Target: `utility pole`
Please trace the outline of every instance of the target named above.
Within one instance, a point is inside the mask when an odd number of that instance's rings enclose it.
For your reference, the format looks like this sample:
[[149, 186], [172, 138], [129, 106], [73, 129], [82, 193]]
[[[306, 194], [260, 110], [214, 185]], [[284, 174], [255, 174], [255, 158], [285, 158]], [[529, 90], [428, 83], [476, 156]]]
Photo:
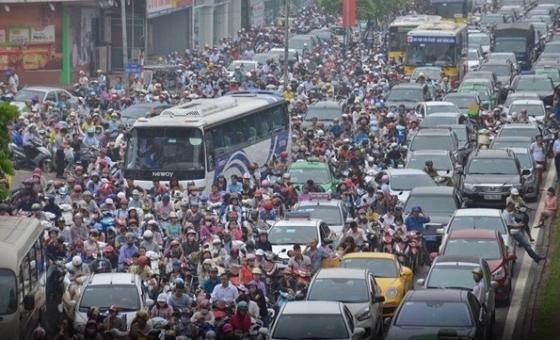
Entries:
[[126, 15], [126, 5], [125, 0], [120, 0], [121, 9], [122, 33], [123, 55], [123, 70], [125, 73], [125, 78], [126, 76], [125, 83], [126, 85], [125, 92], [128, 92], [128, 78], [126, 75], [126, 69], [128, 62], [127, 38]]
[[285, 45], [284, 50], [284, 63], [283, 67], [284, 77], [284, 89], [287, 88], [288, 84], [288, 68], [289, 48], [288, 44], [289, 36], [289, 0], [284, 0], [285, 2], [285, 34], [284, 41]]

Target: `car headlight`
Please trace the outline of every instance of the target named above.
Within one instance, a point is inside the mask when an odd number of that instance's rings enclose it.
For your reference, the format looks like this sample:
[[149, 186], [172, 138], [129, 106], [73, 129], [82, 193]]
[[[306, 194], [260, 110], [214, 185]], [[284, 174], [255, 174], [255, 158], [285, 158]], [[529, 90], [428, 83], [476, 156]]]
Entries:
[[386, 295], [387, 297], [392, 299], [396, 297], [398, 294], [398, 292], [396, 288], [392, 287], [387, 290]]
[[465, 183], [463, 187], [464, 189], [465, 190], [470, 191], [474, 191], [475, 189], [475, 188], [474, 184]]
[[503, 267], [500, 267], [499, 269], [495, 271], [492, 275], [493, 280], [501, 280], [505, 278], [505, 271]]
[[370, 318], [371, 316], [370, 312], [369, 307], [367, 307], [357, 315], [356, 318], [359, 321], [364, 321]]

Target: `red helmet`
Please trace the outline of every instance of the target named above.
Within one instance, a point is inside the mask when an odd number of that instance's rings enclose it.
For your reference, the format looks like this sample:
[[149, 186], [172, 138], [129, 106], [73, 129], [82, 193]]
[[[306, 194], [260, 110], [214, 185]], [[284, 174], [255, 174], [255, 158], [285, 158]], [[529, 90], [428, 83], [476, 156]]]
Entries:
[[282, 151], [280, 154], [280, 158], [287, 158], [288, 156], [288, 152], [286, 151]]
[[266, 210], [271, 210], [273, 208], [273, 204], [272, 201], [268, 200], [267, 200], [263, 202], [263, 208]]
[[76, 185], [73, 187], [73, 191], [77, 193], [83, 192], [82, 191], [82, 187], [80, 185]]
[[352, 180], [348, 178], [349, 179], [344, 180], [343, 184], [344, 183], [347, 187], [353, 186], [353, 182]]

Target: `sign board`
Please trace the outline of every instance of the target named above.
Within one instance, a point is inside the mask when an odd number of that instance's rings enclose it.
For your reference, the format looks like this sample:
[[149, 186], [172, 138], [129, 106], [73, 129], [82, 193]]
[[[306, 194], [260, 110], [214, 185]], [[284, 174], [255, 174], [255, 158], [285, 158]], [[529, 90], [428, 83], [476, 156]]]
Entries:
[[9, 42], [13, 44], [24, 44], [29, 42], [30, 40], [30, 27], [28, 26], [13, 26], [9, 28]]
[[408, 42], [415, 43], [425, 43], [446, 44], [451, 44], [455, 43], [455, 37], [445, 37], [423, 36], [408, 36]]
[[53, 25], [50, 25], [46, 26], [42, 29], [31, 28], [31, 40], [30, 42], [34, 44], [49, 43], [54, 43], [55, 41], [55, 26]]
[[126, 65], [126, 73], [138, 74], [141, 73], [142, 69], [142, 67], [140, 64], [134, 63], [130, 63]]

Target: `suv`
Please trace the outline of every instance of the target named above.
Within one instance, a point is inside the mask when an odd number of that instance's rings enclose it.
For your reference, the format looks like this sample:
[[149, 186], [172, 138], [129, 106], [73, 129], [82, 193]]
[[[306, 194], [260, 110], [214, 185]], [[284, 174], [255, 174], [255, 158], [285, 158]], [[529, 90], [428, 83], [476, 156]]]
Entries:
[[88, 319], [87, 313], [90, 307], [96, 306], [103, 313], [107, 311], [111, 305], [116, 305], [121, 313], [126, 317], [127, 327], [129, 329], [137, 311], [145, 308], [148, 297], [147, 292], [144, 287], [140, 276], [130, 273], [98, 273], [90, 276], [84, 286], [79, 300], [75, 307], [74, 322], [74, 328], [79, 331], [83, 331]]
[[348, 214], [347, 208], [341, 200], [332, 199], [328, 193], [309, 193], [305, 199], [299, 201], [293, 209], [296, 212], [308, 212], [311, 216], [313, 218], [321, 219], [328, 225], [332, 232], [336, 233], [338, 236], [342, 236], [345, 221]]
[[529, 175], [529, 170], [522, 170], [518, 160], [515, 155], [511, 150], [496, 149], [488, 149], [486, 150], [479, 150], [471, 154], [467, 162], [462, 178], [462, 193], [468, 205], [472, 205], [476, 202], [481, 203], [485, 202], [503, 205], [512, 188], [517, 188], [521, 193], [525, 193], [527, 190], [523, 176]]
[[309, 243], [313, 239], [318, 240], [318, 247], [325, 243], [331, 243], [337, 236], [322, 219], [312, 219], [310, 213], [306, 212], [295, 212], [287, 214], [286, 218], [275, 223], [269, 230], [269, 240], [272, 246], [272, 251], [277, 259], [277, 263], [280, 268], [284, 268], [288, 265], [289, 254], [292, 250], [294, 245], [300, 245], [303, 252]]
[[464, 159], [466, 150], [460, 150], [458, 139], [454, 132], [447, 128], [428, 128], [419, 130], [411, 139], [408, 148], [410, 151], [427, 150], [446, 150], [452, 153], [460, 162]]

